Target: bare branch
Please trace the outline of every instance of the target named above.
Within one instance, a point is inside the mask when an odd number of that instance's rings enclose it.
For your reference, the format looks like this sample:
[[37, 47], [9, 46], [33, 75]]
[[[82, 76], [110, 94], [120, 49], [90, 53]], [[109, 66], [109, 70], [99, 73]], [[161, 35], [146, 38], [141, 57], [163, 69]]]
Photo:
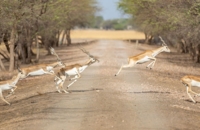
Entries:
[[9, 58], [4, 55], [4, 54], [0, 52], [0, 55], [5, 59], [8, 61], [9, 61]]

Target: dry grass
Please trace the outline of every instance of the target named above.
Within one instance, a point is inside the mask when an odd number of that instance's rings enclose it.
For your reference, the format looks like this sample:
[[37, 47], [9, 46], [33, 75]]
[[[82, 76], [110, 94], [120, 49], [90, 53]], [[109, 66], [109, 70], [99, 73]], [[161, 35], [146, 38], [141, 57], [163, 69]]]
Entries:
[[134, 39], [143, 39], [145, 38], [144, 33], [132, 30], [117, 31], [113, 30], [72, 30], [71, 34], [71, 38], [74, 39], [117, 39], [121, 40]]

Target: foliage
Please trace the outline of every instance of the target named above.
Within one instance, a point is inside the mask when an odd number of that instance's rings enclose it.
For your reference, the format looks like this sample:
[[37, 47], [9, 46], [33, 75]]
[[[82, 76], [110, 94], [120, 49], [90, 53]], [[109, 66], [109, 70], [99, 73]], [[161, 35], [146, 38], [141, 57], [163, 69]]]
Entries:
[[[34, 40], [38, 35], [42, 36], [42, 40], [43, 46], [45, 46], [48, 51], [48, 46], [53, 46], [58, 45], [58, 37], [55, 37], [60, 34], [61, 30], [68, 29], [68, 33], [73, 27], [78, 26], [86, 26], [88, 25], [98, 9], [95, 0], [62, 0], [12, 0], [12, 2], [9, 0], [0, 0], [0, 14], [1, 18], [0, 23], [0, 34], [1, 41], [3, 41], [7, 49], [8, 53], [10, 53], [10, 69], [8, 70], [13, 70], [14, 65], [17, 61], [13, 62], [14, 58], [21, 61], [23, 63], [30, 63], [34, 57], [32, 50], [32, 44]], [[17, 57], [13, 57], [16, 55], [17, 53]]]
[[102, 27], [104, 20], [102, 16], [94, 16], [94, 19], [93, 17], [92, 21], [89, 26], [90, 28], [94, 28], [98, 29]]
[[123, 30], [128, 28], [127, 27], [129, 24], [129, 20], [127, 19], [113, 19], [111, 20], [105, 20], [102, 25], [103, 28], [106, 29]]
[[195, 52], [195, 55], [199, 54], [199, 51], [197, 47], [199, 46], [200, 36], [199, 38], [200, 30], [200, 1], [198, 0], [143, 0], [121, 0], [118, 5], [119, 8], [126, 13], [130, 14], [134, 18], [132, 22], [141, 30], [146, 33], [146, 39], [148, 39], [150, 35], [151, 37], [161, 35], [167, 38], [168, 38], [169, 43], [170, 41], [177, 42], [181, 40], [184, 41], [184, 52]]

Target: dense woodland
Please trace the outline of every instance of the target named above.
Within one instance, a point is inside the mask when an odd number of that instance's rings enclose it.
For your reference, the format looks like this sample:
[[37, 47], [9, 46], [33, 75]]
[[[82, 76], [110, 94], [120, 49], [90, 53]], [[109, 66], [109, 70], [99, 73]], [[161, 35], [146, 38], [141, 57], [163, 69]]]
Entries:
[[38, 48], [42, 46], [48, 50], [50, 46], [57, 46], [62, 44], [62, 39], [60, 44], [57, 36], [60, 36], [61, 31], [64, 32], [65, 36], [67, 40], [67, 44], [70, 45], [71, 43], [70, 35], [70, 31], [73, 27], [78, 26], [87, 26], [95, 15], [95, 12], [98, 10], [97, 5], [95, 0], [12, 0], [12, 2], [9, 0], [0, 0], [0, 18], [1, 16], [0, 25], [0, 43], [5, 45], [8, 53], [6, 53], [2, 50], [0, 50], [0, 55], [4, 58], [0, 59], [0, 71], [4, 71], [6, 70], [2, 60], [6, 60], [10, 63], [8, 71], [12, 71], [15, 67], [16, 68], [19, 60], [23, 64], [27, 64], [31, 63], [33, 59], [37, 62], [39, 59], [39, 51], [37, 51], [37, 54], [34, 54], [32, 49], [34, 43]]
[[145, 32], [145, 36], [146, 38], [145, 42], [151, 44], [156, 37], [160, 35], [166, 40], [168, 44], [177, 47], [177, 51], [181, 53], [189, 53], [194, 62], [200, 62], [200, 0], [120, 0], [118, 7], [124, 12], [130, 14], [132, 17], [132, 23], [137, 26], [139, 30]]

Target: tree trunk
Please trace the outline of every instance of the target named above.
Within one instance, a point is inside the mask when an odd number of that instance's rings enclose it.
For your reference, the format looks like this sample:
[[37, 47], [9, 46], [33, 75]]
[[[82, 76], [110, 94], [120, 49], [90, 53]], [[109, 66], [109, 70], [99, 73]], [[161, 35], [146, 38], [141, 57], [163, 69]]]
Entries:
[[145, 42], [143, 43], [148, 44], [149, 40], [149, 36], [151, 36], [147, 33], [145, 33]]
[[28, 57], [27, 58], [26, 63], [29, 63], [27, 64], [31, 63], [31, 60], [32, 56], [30, 43], [28, 43], [27, 49], [27, 53]]
[[51, 55], [51, 51], [50, 51], [49, 47], [51, 47], [49, 42], [45, 36], [43, 36], [43, 40], [44, 46], [47, 51], [47, 55]]
[[178, 53], [182, 53], [183, 51], [183, 44], [181, 42], [177, 42], [176, 45], [176, 49]]
[[27, 58], [26, 63], [29, 63], [27, 64], [31, 63], [32, 55], [31, 44], [32, 40], [31, 42], [30, 30], [28, 28], [27, 31], [27, 36], [26, 34], [27, 38]]
[[197, 56], [196, 63], [200, 63], [200, 55], [198, 54]]
[[8, 35], [9, 35], [7, 31], [6, 31], [4, 36], [3, 37], [3, 41], [5, 45], [8, 52], [10, 53], [10, 50], [8, 42], [9, 40], [8, 41], [9, 37]]
[[57, 33], [58, 37], [56, 42], [56, 46], [57, 48], [60, 44], [60, 40], [61, 32], [63, 32], [58, 30]]
[[38, 37], [36, 35], [36, 39], [35, 37], [36, 41], [37, 49], [36, 59], [36, 62], [40, 61], [39, 60], [40, 51], [39, 46]]
[[16, 32], [15, 28], [15, 24], [12, 29], [11, 34], [10, 47], [9, 45], [10, 49], [10, 62], [9, 71], [13, 71], [14, 69], [14, 50], [15, 36], [15, 30]]
[[26, 46], [23, 46], [22, 42], [20, 45], [22, 59], [22, 63], [25, 64], [26, 62], [26, 55], [27, 57], [26, 49], [27, 51]]
[[199, 43], [196, 47], [196, 62], [199, 63], [200, 63], [200, 45]]
[[1, 70], [5, 71], [6, 70], [4, 65], [0, 57], [0, 64]]
[[60, 45], [63, 45], [64, 44], [64, 40], [66, 33], [66, 31], [64, 30], [61, 36]]
[[[183, 44], [183, 51], [184, 53], [188, 53], [189, 52], [188, 47], [190, 47], [191, 47], [189, 43], [190, 43], [190, 42], [183, 39], [181, 39], [181, 41]], [[190, 49], [191, 48], [189, 48], [189, 49]]]
[[66, 32], [67, 45], [68, 46], [72, 45], [71, 44], [70, 29], [69, 28]]

